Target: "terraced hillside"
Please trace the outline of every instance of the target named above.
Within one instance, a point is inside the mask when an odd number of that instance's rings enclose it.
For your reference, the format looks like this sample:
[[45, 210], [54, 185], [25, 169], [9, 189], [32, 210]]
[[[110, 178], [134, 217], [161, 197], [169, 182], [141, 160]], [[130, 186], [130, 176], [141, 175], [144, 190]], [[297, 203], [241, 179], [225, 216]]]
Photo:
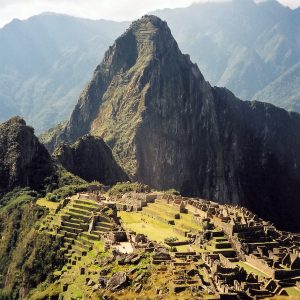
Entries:
[[279, 231], [269, 223], [264, 221], [246, 209], [225, 205], [221, 205], [207, 200], [181, 197], [161, 192], [126, 192], [122, 191], [111, 196], [96, 194], [78, 194], [57, 203], [42, 199], [38, 200], [37, 204], [49, 208], [49, 213], [40, 227], [40, 231], [47, 233], [52, 237], [62, 241], [60, 250], [65, 257], [65, 265], [53, 273], [50, 282], [41, 284], [29, 294], [29, 299], [39, 299], [63, 297], [67, 299], [216, 299], [268, 299], [277, 296], [300, 296], [300, 235]]
[[46, 231], [57, 238], [63, 238], [64, 246], [62, 249], [69, 263], [75, 265], [76, 261], [80, 260], [82, 256], [86, 256], [89, 251], [96, 249], [99, 244], [101, 237], [109, 232], [117, 229], [117, 225], [113, 217], [105, 212], [106, 206], [94, 200], [90, 199], [88, 195], [84, 194], [78, 194], [78, 195], [65, 199], [56, 209], [51, 211], [41, 226], [40, 230]]

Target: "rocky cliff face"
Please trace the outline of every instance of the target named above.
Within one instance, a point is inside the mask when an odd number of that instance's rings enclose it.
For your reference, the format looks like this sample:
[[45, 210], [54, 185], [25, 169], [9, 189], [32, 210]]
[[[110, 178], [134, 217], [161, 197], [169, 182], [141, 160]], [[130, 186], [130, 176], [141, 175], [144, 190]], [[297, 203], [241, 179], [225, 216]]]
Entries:
[[89, 133], [96, 136], [101, 136], [110, 145], [117, 160], [133, 178], [159, 189], [176, 188], [186, 195], [195, 195], [216, 200], [223, 203], [227, 202], [246, 206], [285, 229], [300, 230], [300, 221], [297, 214], [300, 204], [297, 197], [300, 193], [300, 116], [264, 103], [256, 102], [242, 102], [226, 89], [214, 88], [204, 79], [197, 66], [191, 62], [188, 56], [181, 53], [166, 23], [154, 16], [146, 16], [132, 24], [130, 28], [124, 33], [106, 53], [103, 62], [96, 68], [93, 79], [81, 95], [68, 123], [61, 133], [52, 138], [49, 148], [60, 141], [72, 142], [82, 135]]
[[243, 100], [258, 100], [268, 102], [290, 110], [300, 112], [300, 101], [297, 82], [297, 76], [291, 76], [297, 72], [300, 59], [300, 45], [299, 41], [300, 27], [300, 9], [293, 10], [280, 4], [280, 1], [256, 1], [252, 0], [236, 1], [232, 0], [207, 3], [200, 2], [184, 8], [166, 9], [153, 12], [153, 14], [167, 21], [177, 42], [182, 49], [191, 55], [192, 59], [197, 62], [206, 79], [215, 85], [225, 86], [231, 90]]
[[0, 192], [4, 192], [16, 186], [27, 186], [38, 189], [42, 187], [45, 178], [52, 175], [53, 171], [51, 157], [46, 149], [38, 140], [35, 136], [33, 128], [27, 126], [24, 120], [19, 117], [15, 117], [4, 123], [0, 124]]
[[86, 136], [81, 138], [72, 145], [62, 144], [55, 149], [53, 156], [65, 168], [72, 173], [88, 181], [96, 180], [102, 183], [110, 185], [119, 182], [128, 180], [128, 176], [116, 162], [110, 149], [100, 137]]

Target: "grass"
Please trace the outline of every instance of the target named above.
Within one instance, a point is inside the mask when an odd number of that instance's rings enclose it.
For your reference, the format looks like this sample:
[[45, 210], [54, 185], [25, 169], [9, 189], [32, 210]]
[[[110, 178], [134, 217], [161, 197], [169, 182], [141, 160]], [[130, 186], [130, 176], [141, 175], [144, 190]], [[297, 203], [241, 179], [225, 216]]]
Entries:
[[[172, 206], [167, 204], [161, 203], [155, 203], [147, 205], [149, 208], [163, 218], [168, 220], [171, 218], [170, 217], [167, 213], [175, 214], [173, 215], [180, 213]], [[188, 230], [189, 228], [201, 231], [203, 228], [195, 223], [192, 219], [192, 215], [190, 214], [180, 214], [180, 219], [176, 219], [175, 222], [177, 228]]]
[[176, 246], [177, 251], [182, 252], [186, 251], [190, 251], [190, 247], [194, 250], [192, 251], [201, 252], [199, 253], [204, 252], [205, 252], [205, 250], [192, 244], [193, 245], [188, 245]]
[[142, 215], [140, 211], [135, 213], [131, 212], [119, 212], [118, 214], [122, 221], [125, 228], [139, 233], [147, 235], [149, 239], [155, 241], [164, 243], [165, 238], [173, 237], [177, 237], [180, 242], [186, 239], [186, 238], [179, 234], [174, 231], [172, 225], [169, 225], [157, 220], [151, 218], [147, 216], [143, 215], [144, 223], [142, 220]]
[[190, 214], [181, 214], [181, 219], [177, 220], [176, 223], [177, 224], [182, 227], [184, 228], [186, 226], [200, 231], [204, 229], [203, 228], [195, 223], [192, 219], [192, 215]]
[[36, 199], [35, 198], [29, 195], [25, 194], [23, 195], [21, 195], [9, 202], [5, 208], [7, 210], [9, 210], [15, 207], [15, 206], [27, 203], [32, 202]]
[[34, 300], [38, 300], [50, 298], [52, 296], [58, 296], [61, 291], [61, 286], [58, 284], [56, 283], [49, 286], [49, 287], [44, 290], [40, 291], [40, 288], [33, 290], [33, 294], [29, 297], [29, 299]]
[[266, 274], [255, 268], [244, 262], [240, 261], [235, 264], [243, 268], [244, 268], [247, 273], [252, 273], [256, 275], [268, 278], [270, 277]]
[[45, 198], [39, 198], [36, 203], [37, 203], [37, 205], [45, 207], [51, 210], [56, 210], [59, 205], [59, 203], [50, 201]]
[[36, 199], [37, 193], [34, 191], [27, 188], [21, 189], [17, 188], [9, 192], [1, 197], [0, 198], [0, 213], [4, 213], [12, 211], [15, 208], [27, 203], [32, 202]]
[[285, 289], [287, 292], [289, 296], [296, 297], [300, 298], [300, 290], [294, 287], [290, 287]]

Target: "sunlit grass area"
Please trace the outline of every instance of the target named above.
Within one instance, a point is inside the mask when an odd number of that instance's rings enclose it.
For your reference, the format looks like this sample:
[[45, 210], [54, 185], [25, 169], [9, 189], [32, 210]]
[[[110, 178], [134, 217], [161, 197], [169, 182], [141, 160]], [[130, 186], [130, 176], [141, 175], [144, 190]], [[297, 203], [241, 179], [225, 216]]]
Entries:
[[164, 239], [170, 237], [176, 237], [180, 242], [186, 239], [185, 237], [179, 234], [174, 231], [172, 226], [144, 215], [141, 214], [141, 212], [120, 212], [118, 213], [123, 223], [124, 227], [128, 230], [130, 230], [147, 235], [149, 239], [155, 241], [160, 242], [164, 242]]
[[268, 278], [269, 276], [266, 274], [257, 269], [246, 263], [241, 261], [237, 262], [236, 264], [239, 266], [243, 268], [244, 268], [247, 273], [252, 273], [256, 275], [261, 276]]
[[41, 206], [45, 207], [49, 209], [53, 209], [53, 210], [57, 209], [57, 208], [59, 204], [58, 202], [53, 202], [48, 200], [44, 198], [40, 198], [37, 200], [37, 204]]
[[289, 296], [300, 298], [300, 290], [298, 288], [292, 287], [287, 288], [285, 289], [287, 292]]

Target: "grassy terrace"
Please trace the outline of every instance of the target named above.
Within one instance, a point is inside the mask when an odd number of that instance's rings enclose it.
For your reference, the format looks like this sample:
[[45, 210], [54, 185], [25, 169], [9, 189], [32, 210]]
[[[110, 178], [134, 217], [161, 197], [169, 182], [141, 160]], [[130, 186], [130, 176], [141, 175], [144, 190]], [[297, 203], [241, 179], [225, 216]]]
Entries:
[[285, 289], [287, 292], [289, 296], [296, 297], [300, 299], [300, 290], [298, 288], [294, 287], [290, 287]]
[[37, 201], [37, 205], [45, 207], [51, 210], [56, 210], [59, 205], [59, 203], [57, 202], [48, 201], [46, 198], [39, 198]]
[[[179, 229], [186, 230], [191, 229], [201, 230], [203, 229], [192, 221], [192, 215], [188, 214], [180, 214], [180, 219], [175, 219], [175, 225], [169, 225], [165, 223], [145, 215], [141, 212], [119, 212], [118, 214], [122, 221], [125, 228], [132, 230], [136, 232], [145, 234], [152, 240], [159, 242], [164, 242], [164, 239], [170, 237], [176, 237], [180, 241], [186, 240], [186, 238], [180, 234], [174, 231], [174, 227]], [[171, 205], [159, 203], [152, 203], [154, 204], [149, 204], [146, 210], [164, 219], [169, 220], [174, 219], [169, 214], [178, 214], [178, 211], [173, 207]], [[187, 250], [187, 247], [185, 245], [182, 250]]]
[[[178, 238], [178, 241], [182, 241], [186, 240], [186, 237], [174, 231], [174, 227], [184, 230], [188, 230], [188, 228], [192, 228], [198, 230], [202, 230], [202, 228], [193, 222], [191, 214], [180, 214], [181, 219], [175, 219], [175, 225], [169, 225], [165, 223], [142, 214], [142, 212], [126, 212], [118, 212], [118, 216], [122, 219], [123, 225], [126, 229], [130, 230], [147, 235], [149, 239], [155, 241], [159, 242], [164, 243], [165, 238], [172, 237]], [[178, 213], [175, 208], [167, 204], [155, 203], [148, 206], [150, 210], [158, 215], [163, 218], [167, 220], [171, 219], [169, 214], [172, 213], [174, 215]], [[204, 250], [194, 245], [185, 245], [181, 246], [176, 247], [178, 251], [189, 251], [193, 250], [199, 252], [203, 252]]]
[[[152, 203], [148, 205], [149, 209], [154, 212], [158, 215], [165, 219], [171, 219], [169, 214], [175, 214], [173, 215], [180, 213], [172, 206], [167, 204], [159, 203]], [[176, 219], [175, 222], [177, 228], [186, 229], [192, 228], [193, 229], [198, 230], [202, 230], [202, 227], [196, 224], [192, 219], [192, 215], [190, 214], [180, 214], [180, 219]]]
[[256, 275], [261, 276], [268, 278], [270, 277], [266, 274], [257, 269], [246, 263], [241, 261], [237, 262], [236, 264], [239, 266], [243, 268], [244, 268], [247, 273], [252, 273]]
[[[149, 239], [155, 241], [160, 242], [164, 242], [164, 239], [170, 237], [177, 237], [179, 241], [187, 240], [185, 237], [177, 233], [173, 230], [172, 226], [162, 222], [141, 214], [141, 212], [118, 212], [118, 216], [121, 218], [124, 227], [128, 230], [130, 230], [147, 235]], [[143, 219], [145, 221], [142, 221], [142, 217]]]

